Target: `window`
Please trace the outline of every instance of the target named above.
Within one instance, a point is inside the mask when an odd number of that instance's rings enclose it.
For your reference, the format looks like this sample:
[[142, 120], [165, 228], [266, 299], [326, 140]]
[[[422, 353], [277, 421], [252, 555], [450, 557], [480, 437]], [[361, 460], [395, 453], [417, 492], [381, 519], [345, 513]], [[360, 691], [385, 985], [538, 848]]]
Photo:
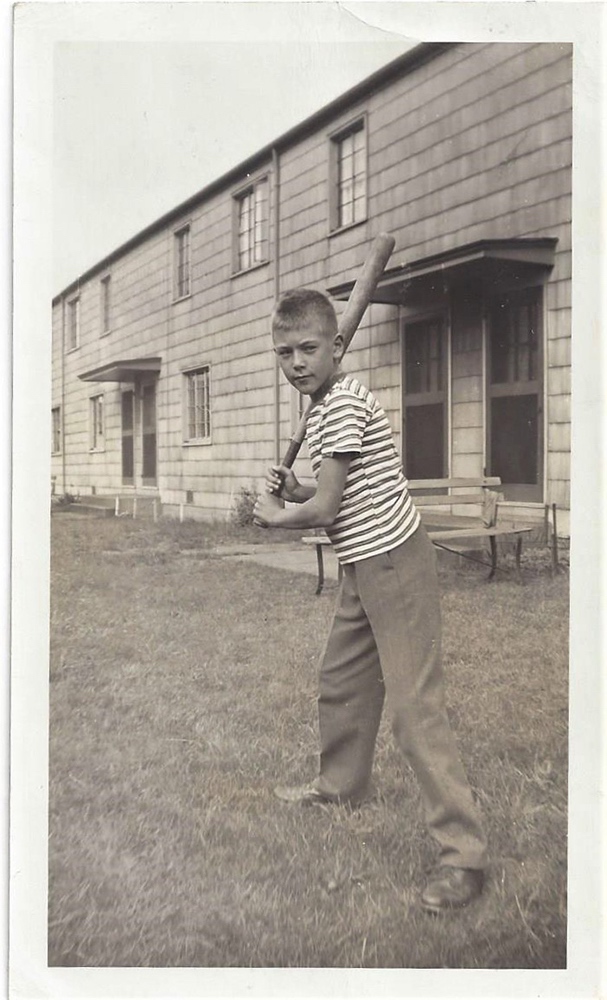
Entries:
[[540, 501], [542, 497], [541, 344], [541, 288], [532, 288], [493, 300], [489, 308], [488, 407], [488, 447], [491, 475], [501, 476], [505, 499], [523, 501]]
[[186, 441], [202, 441], [209, 440], [211, 435], [210, 386], [210, 368], [207, 366], [185, 373], [186, 395]]
[[190, 229], [189, 225], [175, 232], [175, 298], [179, 299], [190, 295]]
[[364, 220], [367, 213], [367, 175], [366, 136], [364, 119], [363, 118], [331, 138], [331, 229], [338, 229], [349, 226]]
[[236, 210], [236, 241], [235, 270], [240, 271], [250, 268], [269, 259], [268, 244], [268, 182], [266, 177], [258, 181], [246, 190], [238, 195], [235, 200]]
[[61, 407], [56, 407], [52, 409], [52, 453], [56, 454], [61, 452]]
[[75, 350], [79, 345], [80, 329], [80, 298], [76, 297], [68, 302], [67, 325], [67, 351]]
[[90, 398], [90, 446], [91, 450], [103, 450], [104, 444], [104, 423], [103, 400], [103, 395], [98, 395]]
[[101, 290], [101, 333], [104, 334], [109, 332], [111, 328], [111, 292], [110, 287], [111, 277], [108, 275], [102, 279], [100, 284]]

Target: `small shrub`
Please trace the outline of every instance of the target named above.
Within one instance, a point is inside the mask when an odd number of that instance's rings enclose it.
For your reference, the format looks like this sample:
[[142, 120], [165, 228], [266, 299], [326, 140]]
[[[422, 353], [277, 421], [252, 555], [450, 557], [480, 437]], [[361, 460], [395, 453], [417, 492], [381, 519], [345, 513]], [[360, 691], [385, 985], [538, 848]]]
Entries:
[[79, 502], [80, 496], [67, 492], [66, 493], [57, 495], [58, 494], [53, 494], [51, 498], [52, 504], [56, 506], [65, 506]]
[[244, 486], [240, 488], [236, 497], [231, 515], [231, 519], [233, 523], [239, 526], [244, 526], [253, 524], [253, 511], [259, 495], [258, 492], [252, 484], [249, 488]]

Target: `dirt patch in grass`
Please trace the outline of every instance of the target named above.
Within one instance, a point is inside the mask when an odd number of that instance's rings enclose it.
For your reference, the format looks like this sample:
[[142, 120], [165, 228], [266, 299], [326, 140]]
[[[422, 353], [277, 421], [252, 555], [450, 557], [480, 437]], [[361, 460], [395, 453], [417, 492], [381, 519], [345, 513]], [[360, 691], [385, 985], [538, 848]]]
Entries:
[[[564, 968], [566, 963], [567, 657], [568, 578], [565, 572], [553, 577], [540, 562], [528, 568], [525, 587], [508, 578], [488, 585], [477, 568], [442, 570], [445, 661], [451, 717], [474, 789], [483, 810], [490, 838], [491, 864], [487, 889], [480, 902], [457, 916], [437, 920], [419, 911], [416, 897], [434, 853], [420, 821], [417, 786], [394, 746], [386, 719], [379, 733], [375, 769], [376, 795], [356, 811], [336, 807], [302, 810], [279, 803], [271, 794], [274, 783], [309, 779], [316, 771], [316, 663], [333, 608], [335, 591], [314, 597], [307, 576], [223, 560], [212, 553], [220, 534], [203, 525], [61, 518], [53, 519], [52, 582], [49, 964], [56, 966], [463, 968]], [[209, 551], [195, 560], [181, 556], [187, 547]], [[249, 541], [247, 534], [229, 532], [230, 542]]]

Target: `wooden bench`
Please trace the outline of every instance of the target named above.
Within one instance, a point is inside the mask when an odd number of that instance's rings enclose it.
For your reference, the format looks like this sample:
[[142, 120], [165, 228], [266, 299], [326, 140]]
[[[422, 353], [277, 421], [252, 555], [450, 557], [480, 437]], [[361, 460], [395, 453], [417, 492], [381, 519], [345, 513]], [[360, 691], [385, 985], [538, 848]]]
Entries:
[[[532, 531], [533, 525], [497, 523], [497, 515], [500, 497], [497, 491], [502, 481], [497, 477], [479, 477], [423, 480], [409, 480], [408, 486], [423, 523], [433, 544], [438, 548], [455, 553], [470, 560], [490, 567], [489, 580], [493, 579], [498, 569], [498, 558], [497, 537], [510, 535], [516, 538], [515, 556], [517, 580], [522, 581], [520, 561], [523, 535]], [[316, 549], [318, 572], [317, 595], [321, 594], [324, 584], [323, 547], [331, 544], [325, 532], [318, 530], [302, 537], [302, 542], [307, 545], [314, 545]], [[492, 563], [487, 563], [446, 543], [457, 542], [466, 539], [488, 538]], [[453, 514], [451, 508], [464, 506], [469, 508], [474, 505], [481, 510], [475, 517], [468, 514]], [[339, 580], [343, 573], [339, 565]]]
[[[492, 580], [498, 568], [497, 537], [510, 535], [516, 538], [515, 556], [517, 579], [522, 582], [520, 561], [523, 535], [533, 531], [533, 526], [528, 524], [497, 523], [499, 502], [503, 499], [498, 491], [502, 481], [497, 477], [480, 477], [424, 480], [409, 480], [409, 489], [429, 536], [436, 547], [453, 552], [478, 563], [490, 565], [488, 580]], [[466, 539], [488, 538], [492, 563], [488, 564], [445, 543]], [[480, 507], [480, 515], [454, 514], [450, 508], [473, 506]]]

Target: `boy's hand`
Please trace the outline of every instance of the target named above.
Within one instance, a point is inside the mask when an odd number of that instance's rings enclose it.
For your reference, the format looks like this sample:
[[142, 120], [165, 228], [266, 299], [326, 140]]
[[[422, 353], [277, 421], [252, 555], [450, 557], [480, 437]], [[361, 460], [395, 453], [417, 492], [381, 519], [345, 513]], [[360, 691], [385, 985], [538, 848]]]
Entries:
[[269, 493], [275, 496], [280, 496], [284, 499], [289, 501], [296, 502], [297, 498], [297, 491], [300, 485], [292, 470], [286, 466], [278, 465], [268, 469], [266, 476], [266, 488]]
[[257, 526], [264, 528], [277, 525], [276, 516], [278, 512], [283, 512], [284, 506], [282, 500], [275, 496], [268, 494], [261, 494], [256, 503], [253, 512], [253, 523]]

